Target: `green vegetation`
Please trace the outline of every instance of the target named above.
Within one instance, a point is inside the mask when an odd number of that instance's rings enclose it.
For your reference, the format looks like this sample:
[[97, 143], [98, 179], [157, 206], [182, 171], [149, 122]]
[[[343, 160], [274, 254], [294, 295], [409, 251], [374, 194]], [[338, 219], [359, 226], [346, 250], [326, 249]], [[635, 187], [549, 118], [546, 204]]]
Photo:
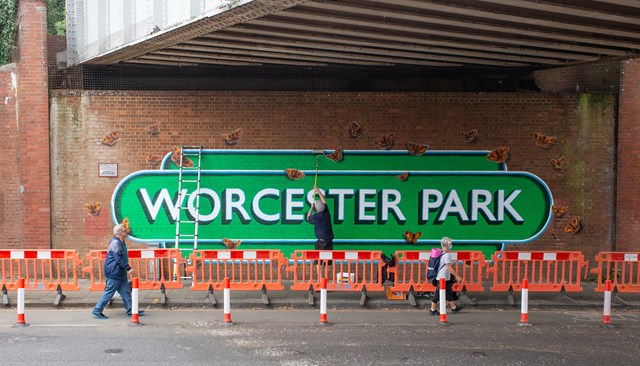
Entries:
[[65, 0], [47, 0], [47, 30], [48, 34], [57, 35], [66, 35], [66, 15]]
[[0, 65], [1, 65], [11, 62], [11, 53], [14, 46], [15, 35], [17, 28], [17, 8], [18, 0], [0, 0]]

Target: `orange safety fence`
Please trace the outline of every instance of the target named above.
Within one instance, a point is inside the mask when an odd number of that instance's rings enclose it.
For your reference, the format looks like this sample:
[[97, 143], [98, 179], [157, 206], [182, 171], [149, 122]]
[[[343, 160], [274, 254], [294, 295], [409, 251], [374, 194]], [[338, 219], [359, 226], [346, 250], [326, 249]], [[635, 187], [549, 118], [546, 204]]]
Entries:
[[[128, 249], [129, 263], [139, 280], [139, 290], [148, 290], [178, 289], [184, 286], [179, 278], [174, 278], [172, 274], [172, 269], [174, 265], [180, 266], [184, 261], [179, 249]], [[107, 255], [107, 250], [100, 250], [98, 251], [89, 251], [86, 257], [88, 265], [82, 268], [83, 272], [89, 275], [90, 281], [88, 291], [101, 291], [105, 289], [104, 265]]]
[[191, 275], [193, 281], [191, 290], [223, 290], [225, 277], [230, 279], [230, 290], [283, 290], [284, 286], [282, 282], [283, 272], [282, 267], [286, 265], [286, 261], [281, 251], [277, 250], [194, 250], [189, 257], [191, 264], [186, 267], [186, 273]]
[[533, 292], [558, 292], [562, 291], [573, 292], [582, 292], [581, 279], [586, 277], [588, 263], [581, 252], [540, 252], [498, 251], [492, 255], [492, 265], [486, 272], [493, 276], [493, 285], [489, 290], [494, 291], [521, 291], [524, 278], [528, 279], [528, 291]]
[[26, 290], [38, 290], [53, 291], [58, 290], [79, 291], [78, 276], [78, 271], [82, 264], [79, 256], [75, 250], [0, 250], [0, 266], [1, 286], [10, 290], [17, 290], [18, 278], [24, 278]]
[[612, 284], [612, 289], [621, 292], [640, 292], [640, 264], [638, 252], [601, 252], [594, 258], [597, 264], [597, 268], [591, 269], [591, 273], [597, 275], [597, 283], [596, 292], [603, 292], [605, 288], [604, 284], [607, 280], [611, 280]]
[[[396, 251], [395, 256], [395, 266], [388, 268], [389, 277], [394, 273], [394, 284], [391, 288], [392, 291], [409, 291], [412, 286], [415, 292], [431, 292], [435, 291], [435, 287], [428, 281], [427, 276], [428, 263], [430, 258], [430, 252], [424, 251]], [[483, 292], [484, 288], [482, 281], [482, 276], [487, 265], [484, 255], [481, 251], [459, 251], [455, 252], [449, 252], [452, 260], [452, 265], [456, 273], [462, 277], [462, 282], [456, 283], [453, 287], [454, 291], [460, 291]]]
[[287, 269], [293, 276], [293, 283], [290, 290], [308, 290], [312, 287], [319, 290], [321, 278], [328, 278], [327, 290], [335, 291], [362, 291], [366, 285], [366, 291], [384, 291], [382, 280], [382, 268], [384, 264], [381, 258], [382, 251], [313, 251], [294, 251], [291, 256], [293, 263], [289, 262]]

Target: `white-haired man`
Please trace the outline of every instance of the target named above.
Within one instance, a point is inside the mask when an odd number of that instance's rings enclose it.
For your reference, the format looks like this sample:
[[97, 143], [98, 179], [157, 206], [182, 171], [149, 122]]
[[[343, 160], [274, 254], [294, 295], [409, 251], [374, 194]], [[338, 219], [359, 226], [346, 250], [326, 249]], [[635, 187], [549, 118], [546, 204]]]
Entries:
[[[103, 320], [109, 318], [103, 312], [104, 307], [107, 305], [117, 290], [121, 297], [127, 314], [131, 317], [132, 309], [132, 305], [131, 290], [128, 283], [128, 274], [132, 269], [128, 262], [128, 254], [125, 239], [128, 234], [125, 225], [119, 224], [114, 227], [113, 232], [114, 235], [109, 244], [107, 251], [107, 256], [104, 267], [104, 274], [106, 278], [106, 284], [105, 289], [101, 297], [92, 312], [94, 318]], [[144, 311], [139, 311], [137, 315], [142, 315]]]
[[[326, 205], [326, 199], [318, 187], [314, 185], [314, 191], [317, 193], [320, 200], [316, 200], [311, 206], [307, 216], [308, 222], [314, 225], [314, 230], [317, 240], [315, 244], [315, 250], [333, 250], [333, 245], [334, 233], [333, 233], [331, 217]], [[316, 213], [312, 214], [315, 208]]]

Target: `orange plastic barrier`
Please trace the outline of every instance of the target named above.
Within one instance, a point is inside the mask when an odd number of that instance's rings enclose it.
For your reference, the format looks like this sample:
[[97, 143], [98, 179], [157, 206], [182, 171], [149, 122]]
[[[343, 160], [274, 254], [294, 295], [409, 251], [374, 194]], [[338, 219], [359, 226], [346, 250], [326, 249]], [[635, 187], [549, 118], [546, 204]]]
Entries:
[[24, 278], [26, 290], [44, 290], [48, 291], [63, 290], [76, 291], [80, 290], [78, 282], [78, 269], [83, 264], [75, 250], [0, 250], [0, 266], [1, 286], [10, 290], [17, 290], [18, 278]]
[[293, 276], [292, 290], [309, 290], [311, 286], [315, 289], [320, 289], [320, 282], [323, 277], [328, 279], [327, 289], [335, 291], [362, 291], [365, 286], [367, 291], [384, 291], [382, 280], [382, 268], [384, 264], [381, 258], [382, 251], [314, 251], [295, 251], [291, 256], [293, 264], [289, 263], [287, 269]]
[[605, 285], [606, 280], [611, 280], [613, 289], [619, 292], [640, 292], [640, 264], [639, 257], [640, 253], [636, 252], [601, 252], [594, 258], [597, 263], [597, 268], [591, 269], [591, 273], [596, 274], [598, 282], [595, 291], [602, 292], [605, 290]]
[[282, 275], [282, 266], [286, 266], [286, 261], [281, 251], [277, 250], [194, 250], [190, 256], [191, 265], [186, 267], [187, 274], [191, 274], [193, 281], [191, 290], [222, 290], [224, 286], [224, 279], [229, 277], [231, 290], [283, 290]]
[[[184, 261], [179, 249], [128, 249], [129, 264], [134, 269], [139, 280], [139, 290], [178, 289], [184, 287], [179, 278], [173, 279], [172, 270], [174, 264], [181, 265]], [[84, 273], [88, 274], [90, 278], [89, 291], [101, 291], [105, 289], [104, 265], [107, 255], [107, 250], [102, 250], [98, 251], [88, 251], [86, 258], [89, 264], [82, 269]]]
[[[409, 291], [411, 287], [418, 292], [431, 292], [435, 291], [435, 287], [427, 280], [427, 270], [430, 257], [430, 252], [422, 251], [398, 251], [395, 253], [396, 261], [395, 266], [388, 268], [388, 272], [395, 275], [394, 284], [391, 288], [392, 291]], [[458, 251], [449, 253], [452, 259], [452, 265], [454, 269], [462, 278], [462, 282], [456, 283], [453, 287], [454, 291], [462, 291], [483, 292], [482, 275], [487, 265], [484, 255], [481, 251]]]
[[522, 281], [527, 278], [529, 291], [540, 292], [556, 292], [560, 291], [577, 292], [583, 291], [580, 284], [582, 277], [586, 278], [588, 262], [585, 262], [583, 254], [579, 252], [539, 252], [499, 251], [492, 255], [492, 265], [486, 272], [493, 275], [493, 285], [489, 290], [494, 291], [520, 291], [522, 287]]

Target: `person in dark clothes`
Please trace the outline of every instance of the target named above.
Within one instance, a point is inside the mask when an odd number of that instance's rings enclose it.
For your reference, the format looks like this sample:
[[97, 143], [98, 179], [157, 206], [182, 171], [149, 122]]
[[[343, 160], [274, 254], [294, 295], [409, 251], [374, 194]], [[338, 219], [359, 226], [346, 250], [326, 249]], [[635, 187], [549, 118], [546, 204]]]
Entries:
[[[314, 186], [314, 190], [317, 194], [320, 200], [314, 200], [307, 215], [308, 222], [314, 225], [314, 229], [317, 240], [315, 244], [315, 250], [333, 250], [333, 245], [334, 233], [333, 233], [331, 217], [326, 205], [326, 200], [324, 196], [317, 186]], [[315, 208], [316, 214], [312, 213]]]

